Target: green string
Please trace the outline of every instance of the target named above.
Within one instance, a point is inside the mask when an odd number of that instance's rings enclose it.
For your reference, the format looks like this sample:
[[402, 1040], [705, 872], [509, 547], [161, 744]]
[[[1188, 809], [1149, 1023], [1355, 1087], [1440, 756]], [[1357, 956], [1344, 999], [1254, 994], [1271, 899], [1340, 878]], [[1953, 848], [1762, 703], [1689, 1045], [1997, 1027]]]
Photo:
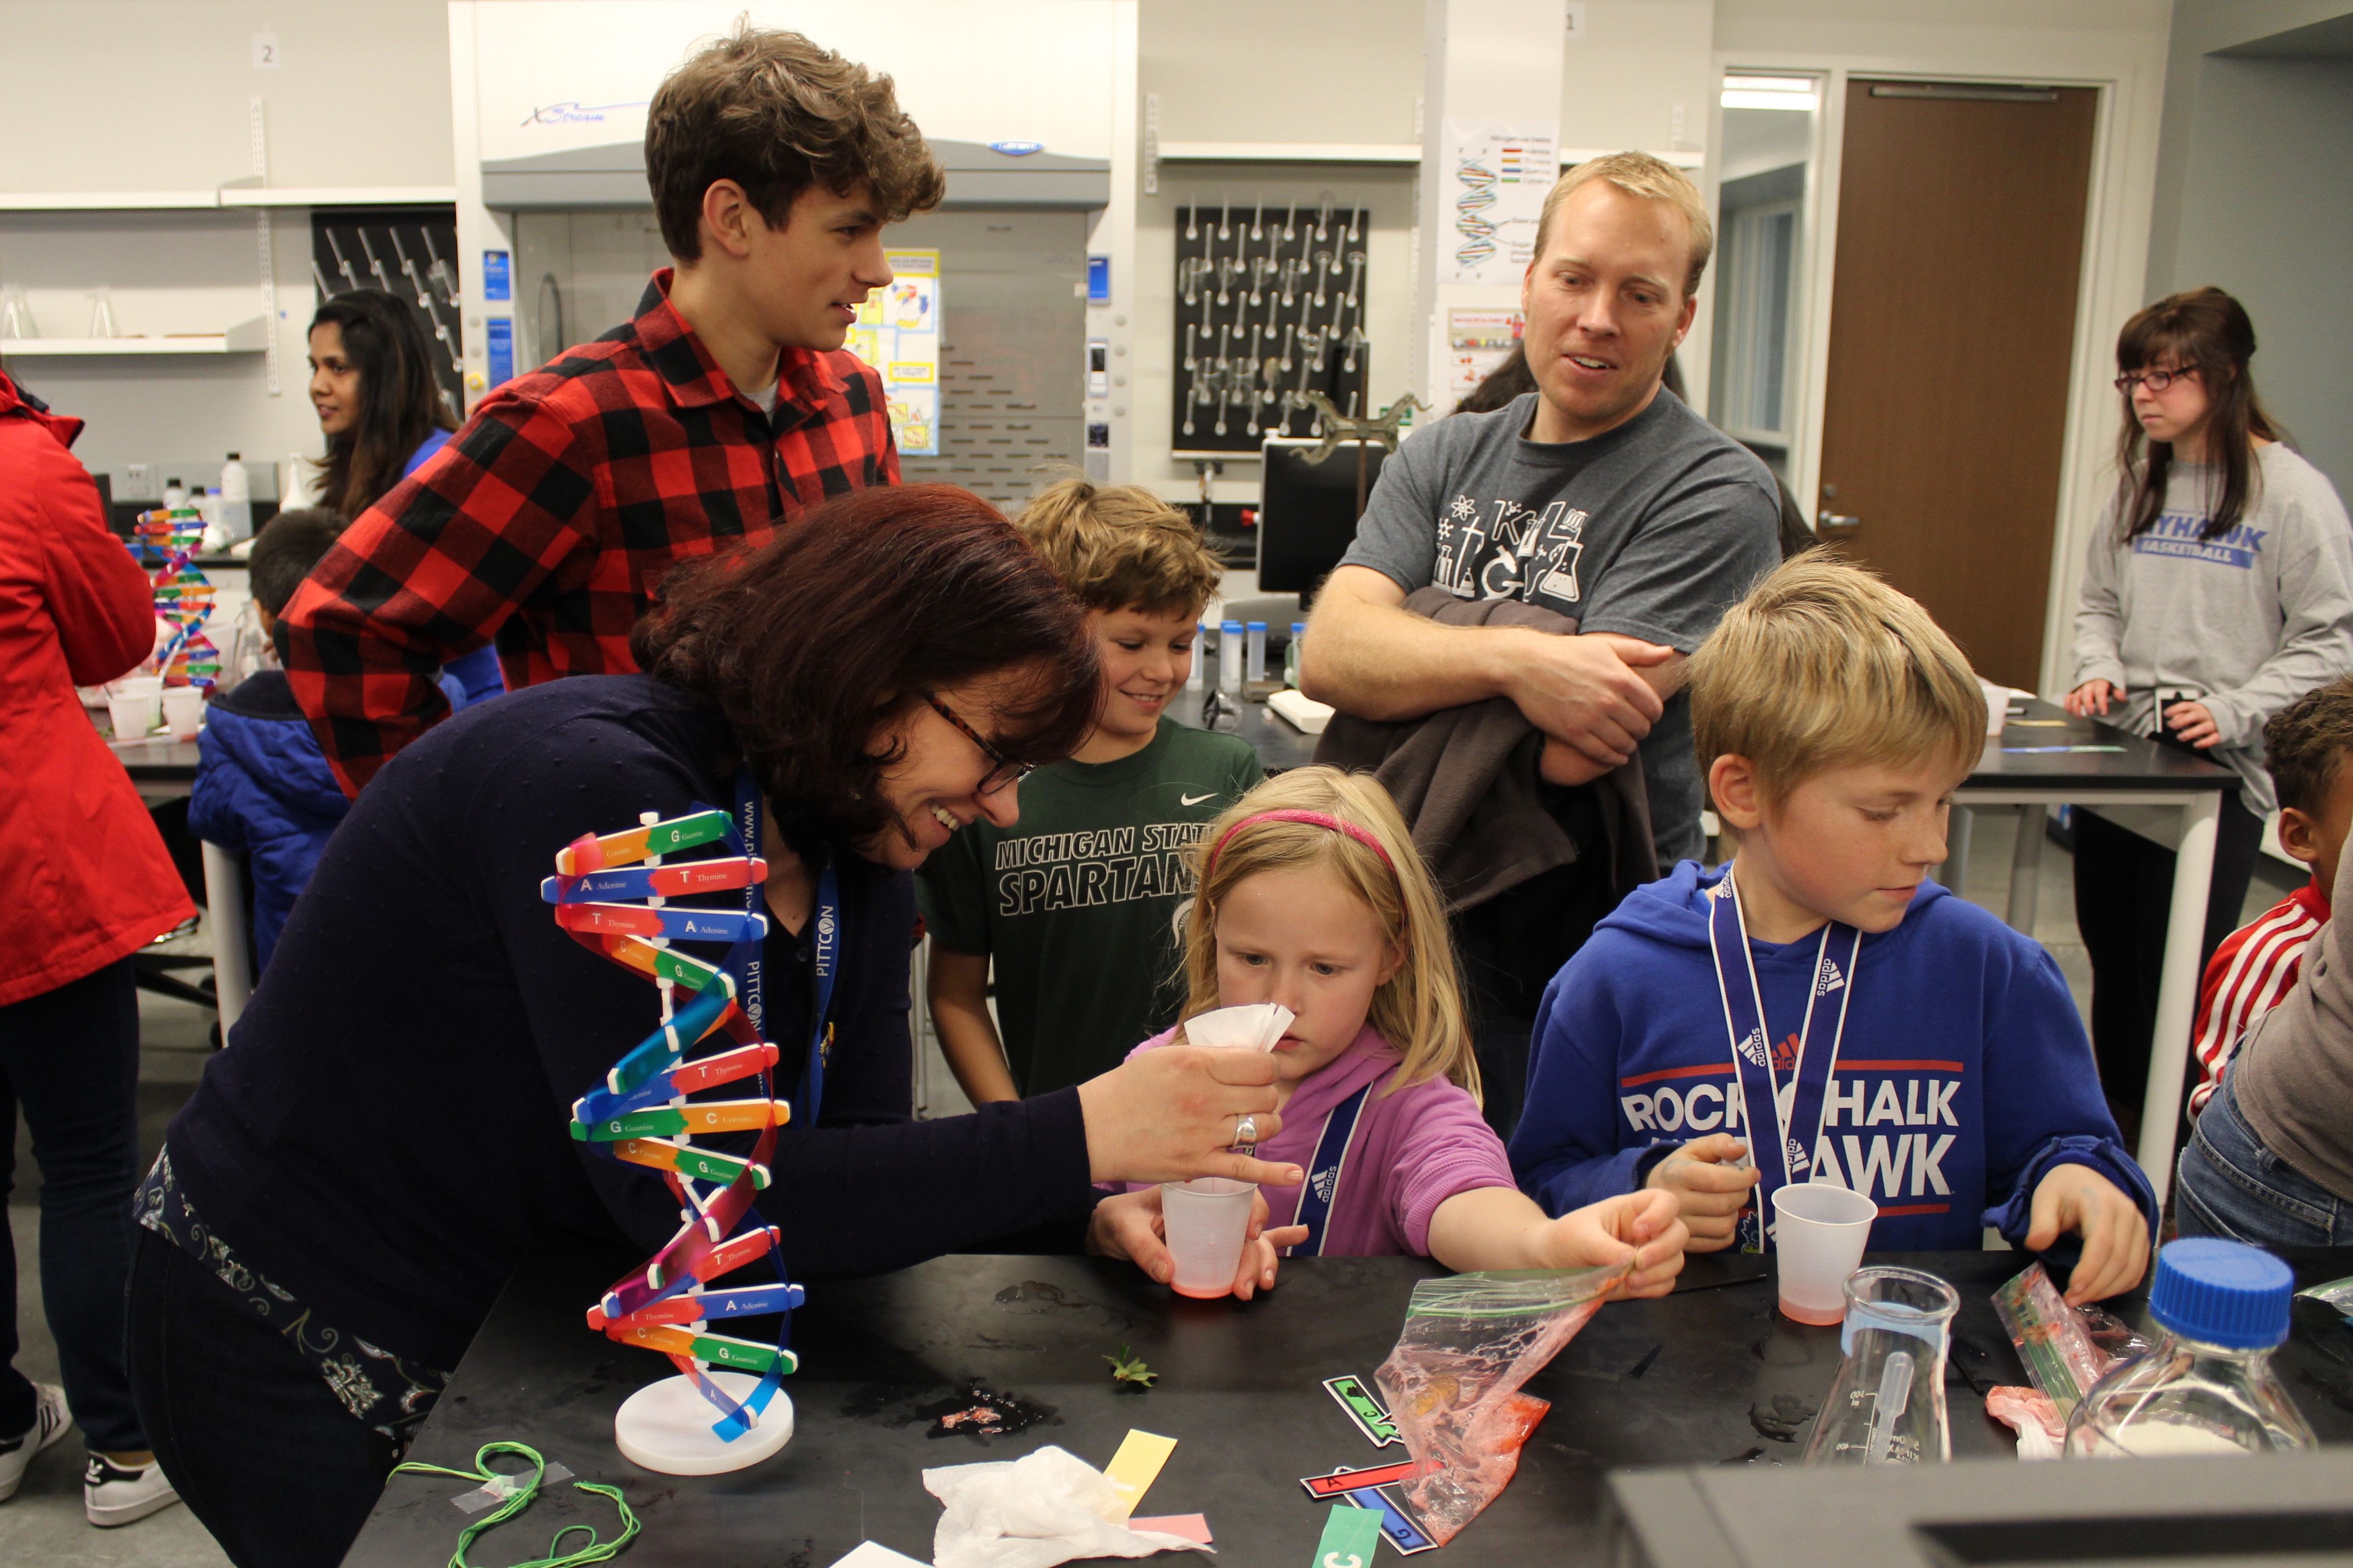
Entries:
[[[490, 1442], [478, 1450], [475, 1469], [470, 1472], [416, 1462], [397, 1464], [393, 1473], [431, 1474], [490, 1483], [505, 1478], [505, 1473], [491, 1470], [488, 1461], [492, 1455], [510, 1454], [522, 1458], [532, 1466], [529, 1484], [517, 1489], [490, 1514], [464, 1528], [447, 1568], [472, 1568], [466, 1555], [478, 1536], [522, 1512], [541, 1490], [546, 1463], [537, 1451], [518, 1442]], [[619, 1553], [641, 1530], [641, 1524], [617, 1487], [578, 1480], [575, 1489], [608, 1497], [616, 1505], [624, 1531], [613, 1542], [601, 1541], [591, 1524], [573, 1524], [559, 1530], [550, 1541], [547, 1556], [517, 1564], [513, 1568], [570, 1568], [608, 1561]], [[569, 1553], [560, 1553], [561, 1542], [575, 1531], [589, 1535], [589, 1545]]]

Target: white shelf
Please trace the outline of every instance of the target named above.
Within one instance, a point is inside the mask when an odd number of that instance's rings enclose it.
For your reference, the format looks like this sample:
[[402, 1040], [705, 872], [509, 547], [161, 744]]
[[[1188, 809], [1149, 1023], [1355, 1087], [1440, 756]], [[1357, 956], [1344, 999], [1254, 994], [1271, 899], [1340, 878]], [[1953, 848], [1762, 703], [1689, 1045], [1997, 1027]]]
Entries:
[[260, 352], [265, 347], [266, 320], [259, 316], [217, 334], [196, 334], [159, 337], [0, 339], [0, 358], [36, 357], [100, 357], [213, 354]]
[[168, 210], [205, 210], [366, 205], [417, 205], [453, 203], [458, 195], [455, 185], [327, 187], [261, 187], [232, 184], [202, 191], [132, 192], [0, 192], [0, 212], [122, 212]]
[[1301, 163], [1419, 164], [1422, 153], [1420, 145], [1405, 143], [1299, 143], [1181, 142], [1161, 142], [1157, 148], [1159, 163]]
[[344, 206], [349, 205], [417, 205], [455, 203], [458, 191], [453, 184], [375, 187], [299, 187], [260, 188], [223, 186], [218, 193], [218, 205], [225, 208]]
[[121, 211], [214, 209], [219, 205], [217, 190], [151, 192], [0, 192], [0, 211]]

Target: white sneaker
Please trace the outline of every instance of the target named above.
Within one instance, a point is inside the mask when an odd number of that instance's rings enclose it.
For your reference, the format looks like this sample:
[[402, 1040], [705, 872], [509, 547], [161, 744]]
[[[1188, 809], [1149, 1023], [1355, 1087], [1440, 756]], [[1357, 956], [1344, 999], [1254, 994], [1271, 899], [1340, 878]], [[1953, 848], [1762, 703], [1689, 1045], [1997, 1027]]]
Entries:
[[34, 1427], [11, 1442], [0, 1443], [0, 1502], [13, 1498], [33, 1457], [65, 1436], [73, 1421], [62, 1389], [55, 1384], [37, 1384], [37, 1407]]
[[111, 1528], [142, 1519], [181, 1500], [155, 1460], [136, 1468], [119, 1466], [95, 1452], [89, 1455], [84, 1484], [86, 1518], [96, 1527]]

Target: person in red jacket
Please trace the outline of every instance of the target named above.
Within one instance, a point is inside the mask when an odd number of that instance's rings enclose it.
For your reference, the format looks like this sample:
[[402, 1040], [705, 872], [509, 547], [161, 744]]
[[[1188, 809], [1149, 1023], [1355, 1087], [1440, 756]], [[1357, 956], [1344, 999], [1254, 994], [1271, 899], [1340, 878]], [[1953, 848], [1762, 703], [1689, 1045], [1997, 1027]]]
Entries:
[[68, 450], [82, 421], [54, 416], [0, 372], [0, 1187], [12, 1173], [16, 1112], [21, 1108], [42, 1165], [41, 1286], [65, 1387], [33, 1384], [16, 1370], [16, 1248], [0, 1224], [0, 1501], [14, 1494], [32, 1457], [79, 1421], [90, 1453], [85, 1477], [86, 1514], [95, 1525], [124, 1524], [177, 1500], [153, 1458], [131, 1398], [122, 1354], [132, 1191], [138, 1176], [135, 1102], [140, 1039], [132, 954], [195, 912], [162, 840], [126, 773], [84, 712], [73, 688], [107, 682], [132, 669], [153, 649], [155, 626], [150, 583], [107, 525], [95, 482]]

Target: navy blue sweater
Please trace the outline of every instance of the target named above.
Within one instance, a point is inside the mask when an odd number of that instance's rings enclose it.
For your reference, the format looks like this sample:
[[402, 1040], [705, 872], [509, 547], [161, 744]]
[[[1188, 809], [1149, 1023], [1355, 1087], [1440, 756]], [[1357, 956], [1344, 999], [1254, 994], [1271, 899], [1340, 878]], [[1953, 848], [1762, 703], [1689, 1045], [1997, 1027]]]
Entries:
[[[1986, 1225], [2019, 1244], [2028, 1230], [2032, 1187], [2057, 1163], [2081, 1163], [2099, 1173], [2142, 1205], [2154, 1233], [2158, 1209], [2147, 1180], [2122, 1145], [2102, 1095], [2089, 1043], [2057, 964], [2042, 947], [1936, 884], [1924, 884], [1894, 930], [1865, 936], [1852, 977], [1852, 1003], [1810, 1178], [1854, 1187], [1879, 1202], [1870, 1246], [1887, 1250], [1976, 1250]], [[1635, 890], [1546, 988], [1535, 1028], [1525, 1107], [1509, 1148], [1520, 1185], [1553, 1215], [1640, 1186], [1657, 1158], [1687, 1139], [1717, 1131], [1746, 1135], [1708, 935], [1708, 890], [1722, 879], [1686, 860], [1668, 878]], [[1814, 986], [1819, 937], [1785, 944], [1750, 940], [1769, 1037], [1790, 1050]]]
[[[562, 933], [539, 891], [557, 849], [573, 839], [733, 799], [712, 761], [728, 741], [723, 721], [643, 675], [568, 679], [461, 712], [409, 746], [374, 780], [330, 843], [249, 1006], [168, 1133], [176, 1174], [202, 1219], [254, 1266], [344, 1331], [440, 1368], [453, 1367], [515, 1262], [535, 1245], [564, 1237], [627, 1241], [650, 1254], [675, 1232], [678, 1211], [655, 1173], [591, 1155], [568, 1137], [569, 1105], [658, 1022], [656, 988]], [[831, 1009], [837, 1038], [818, 1127], [786, 1129], [758, 1209], [784, 1231], [783, 1260], [797, 1278], [849, 1277], [888, 1270], [1085, 1210], [1093, 1199], [1076, 1089], [934, 1122], [910, 1121], [909, 967], [914, 917], [911, 879], [850, 857], [842, 859], [843, 952]], [[778, 1090], [789, 1098], [807, 1037], [810, 987], [799, 942], [776, 927], [766, 947], [770, 1035], [786, 1053]]]

